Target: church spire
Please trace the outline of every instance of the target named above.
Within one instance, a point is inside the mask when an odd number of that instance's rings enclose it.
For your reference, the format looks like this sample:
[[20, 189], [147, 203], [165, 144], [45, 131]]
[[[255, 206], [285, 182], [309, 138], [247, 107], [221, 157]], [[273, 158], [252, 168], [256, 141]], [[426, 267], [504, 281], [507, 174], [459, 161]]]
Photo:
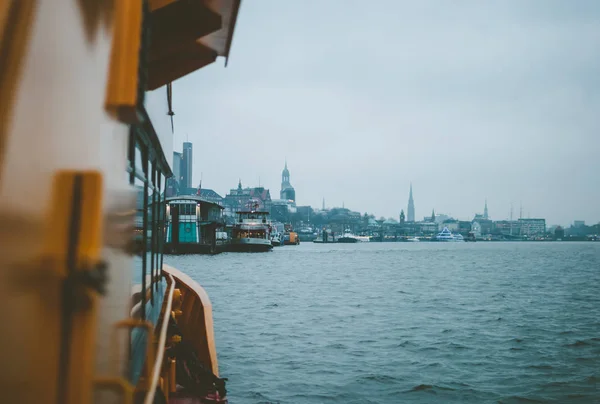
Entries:
[[281, 185], [280, 198], [284, 200], [290, 200], [295, 202], [296, 198], [295, 195], [295, 191], [293, 187], [290, 182], [290, 173], [287, 166], [287, 157], [285, 160], [284, 168], [282, 172], [282, 178]]
[[485, 200], [484, 212], [483, 216], [485, 220], [488, 220], [488, 212], [487, 201], [487, 197]]
[[415, 212], [413, 196], [412, 187], [412, 181], [410, 184], [409, 198], [408, 202], [407, 217], [407, 222], [414, 222], [415, 220]]

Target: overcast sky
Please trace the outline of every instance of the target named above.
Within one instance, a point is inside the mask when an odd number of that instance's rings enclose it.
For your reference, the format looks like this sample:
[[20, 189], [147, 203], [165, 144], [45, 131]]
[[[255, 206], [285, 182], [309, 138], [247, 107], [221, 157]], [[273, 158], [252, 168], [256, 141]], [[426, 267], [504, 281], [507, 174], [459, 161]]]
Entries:
[[174, 83], [175, 147], [178, 151], [186, 137], [194, 144], [194, 185], [203, 177], [203, 187], [214, 189], [223, 196], [241, 179], [244, 186], [257, 186], [259, 182], [270, 189], [272, 198], [279, 198], [282, 168], [286, 157], [299, 204], [320, 207], [324, 197], [327, 207], [341, 206], [396, 219], [401, 209], [406, 210], [410, 181], [413, 187], [417, 220], [430, 215], [432, 210], [466, 220], [482, 210], [486, 197], [492, 219], [508, 219], [512, 202], [516, 218], [522, 202], [524, 216], [547, 218], [547, 224], [570, 224], [575, 218], [594, 223], [600, 221], [600, 1], [569, 0], [457, 0], [373, 0], [369, 2], [354, 0], [243, 0], [227, 69], [221, 60]]

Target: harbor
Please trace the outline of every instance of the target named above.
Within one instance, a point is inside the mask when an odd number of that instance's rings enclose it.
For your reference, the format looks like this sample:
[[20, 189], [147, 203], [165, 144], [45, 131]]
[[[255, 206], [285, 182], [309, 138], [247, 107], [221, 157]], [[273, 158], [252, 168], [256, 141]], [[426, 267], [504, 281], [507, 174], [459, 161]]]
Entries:
[[600, 47], [600, 3], [506, 2], [303, 2], [220, 0], [0, 0], [0, 319], [4, 320], [0, 340], [0, 383], [5, 403], [60, 404], [166, 404], [525, 403], [600, 403], [600, 242], [596, 187], [600, 82], [595, 76]]

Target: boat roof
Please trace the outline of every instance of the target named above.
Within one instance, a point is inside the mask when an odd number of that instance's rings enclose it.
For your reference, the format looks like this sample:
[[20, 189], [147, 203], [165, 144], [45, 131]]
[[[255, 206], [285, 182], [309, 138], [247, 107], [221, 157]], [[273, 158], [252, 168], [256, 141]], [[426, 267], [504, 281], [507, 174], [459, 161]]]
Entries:
[[269, 212], [265, 211], [237, 211], [236, 214], [264, 214], [269, 215]]
[[218, 57], [225, 57], [225, 66], [227, 66], [235, 27], [239, 11], [241, 0], [212, 0], [196, 1], [174, 0], [149, 0], [149, 8], [153, 31], [153, 39], [149, 59], [148, 90], [154, 90], [215, 62]]
[[253, 224], [243, 223], [245, 224], [240, 224], [233, 226], [243, 230], [253, 230], [262, 229], [266, 230], [267, 228], [268, 227], [264, 224], [259, 223]]
[[236, 23], [239, 10], [241, 4], [241, 0], [205, 0], [204, 2], [206, 6], [222, 16], [222, 25], [221, 29], [206, 36], [201, 38], [199, 42], [216, 51], [219, 56], [225, 57], [225, 67], [227, 66]]
[[224, 209], [224, 207], [212, 201], [207, 200], [198, 196], [188, 195], [182, 195], [180, 196], [176, 196], [168, 197], [164, 200], [169, 203], [173, 202], [192, 203], [192, 202], [197, 203], [212, 205], [221, 209]]

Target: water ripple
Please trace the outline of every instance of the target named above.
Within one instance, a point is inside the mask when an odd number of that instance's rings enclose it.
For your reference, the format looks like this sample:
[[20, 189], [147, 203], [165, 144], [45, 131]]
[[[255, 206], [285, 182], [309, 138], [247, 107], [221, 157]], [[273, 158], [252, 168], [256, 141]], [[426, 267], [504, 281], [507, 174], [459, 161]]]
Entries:
[[227, 378], [231, 403], [389, 403], [410, 402], [477, 403], [600, 402], [600, 294], [600, 243], [469, 243], [450, 245], [435, 243], [367, 243], [359, 245], [321, 245], [304, 243], [299, 246], [277, 248], [269, 254], [224, 254], [212, 257], [198, 256], [166, 257], [166, 262], [183, 270], [204, 286], [213, 302], [215, 332], [221, 374]]

